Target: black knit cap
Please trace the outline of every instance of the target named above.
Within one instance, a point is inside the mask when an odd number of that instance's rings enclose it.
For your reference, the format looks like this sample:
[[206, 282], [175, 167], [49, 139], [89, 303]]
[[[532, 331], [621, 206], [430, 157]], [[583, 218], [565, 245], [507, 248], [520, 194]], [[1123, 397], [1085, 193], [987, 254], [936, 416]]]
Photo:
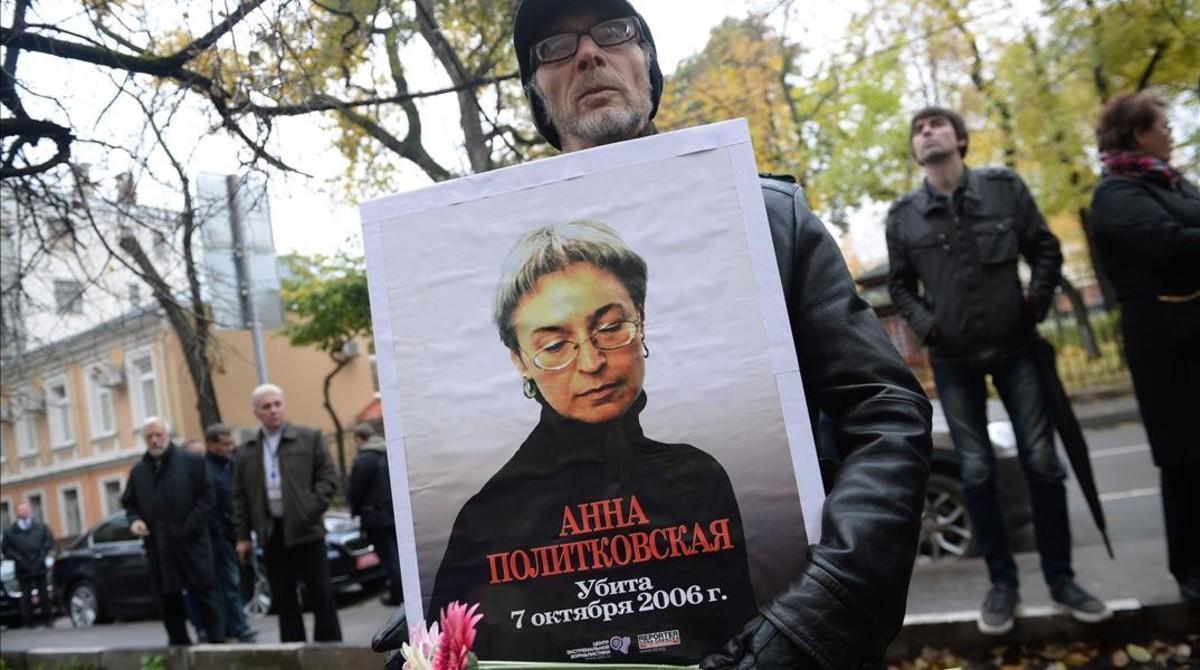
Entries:
[[[534, 74], [532, 47], [539, 40], [547, 36], [544, 32], [549, 23], [568, 13], [589, 10], [594, 11], [603, 19], [632, 16], [637, 20], [642, 39], [654, 48], [654, 39], [646, 22], [627, 0], [522, 0], [516, 12], [513, 31], [514, 48], [518, 60], [522, 84], [531, 107], [535, 123], [542, 136], [556, 148], [561, 149], [561, 142], [557, 131], [549, 122], [541, 101], [529, 86]], [[657, 49], [652, 49], [654, 53], [648, 65], [652, 107], [649, 118], [655, 118], [663, 88], [663, 78], [657, 59]]]

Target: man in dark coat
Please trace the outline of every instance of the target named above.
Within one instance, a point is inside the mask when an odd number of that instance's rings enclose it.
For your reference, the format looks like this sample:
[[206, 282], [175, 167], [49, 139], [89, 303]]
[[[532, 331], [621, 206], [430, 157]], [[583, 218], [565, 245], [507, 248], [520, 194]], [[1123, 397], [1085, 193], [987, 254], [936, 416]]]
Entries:
[[209, 533], [213, 552], [215, 585], [226, 638], [236, 639], [240, 642], [254, 642], [258, 633], [248, 625], [242, 603], [240, 585], [240, 569], [235, 549], [236, 535], [233, 520], [233, 497], [234, 443], [231, 429], [224, 424], [216, 423], [207, 427], [205, 433], [205, 461], [214, 490], [214, 503], [209, 522]]
[[132, 534], [143, 538], [151, 574], [162, 601], [164, 623], [170, 645], [190, 645], [191, 640], [187, 630], [183, 590], [190, 592], [198, 607], [208, 643], [219, 643], [225, 640], [216, 594], [213, 588], [213, 561], [208, 525], [214, 498], [212, 484], [202, 457], [177, 447], [170, 439], [166, 421], [152, 416], [143, 425], [142, 437], [146, 445], [146, 454], [132, 467], [122, 499]]
[[[46, 558], [53, 546], [53, 536], [48, 526], [39, 520], [31, 517], [29, 503], [23, 502], [17, 506], [17, 520], [4, 532], [2, 550], [4, 556], [14, 561], [15, 572], [21, 592], [19, 605], [23, 623], [27, 627], [33, 627], [40, 620], [46, 627], [53, 624], [53, 608], [48, 596]], [[35, 588], [39, 595], [35, 604], [32, 597]], [[41, 617], [35, 616], [34, 610], [35, 605]]]
[[[888, 214], [886, 232], [889, 254], [888, 288], [892, 300], [929, 349], [934, 377], [961, 466], [964, 497], [992, 584], [981, 609], [977, 627], [985, 634], [1002, 635], [1011, 630], [1018, 597], [1018, 575], [997, 483], [996, 462], [987, 429], [986, 378], [990, 375], [1012, 422], [1020, 460], [1028, 484], [1043, 575], [1054, 600], [1083, 622], [1097, 622], [1111, 617], [1108, 607], [1075, 583], [1063, 468], [1056, 456], [1053, 419], [1034, 350], [1036, 326], [1048, 313], [1061, 272], [1062, 252], [1024, 183], [1015, 172], [1002, 168], [968, 169], [964, 164], [969, 138], [963, 119], [955, 111], [932, 106], [916, 112], [909, 125], [912, 156], [924, 167], [925, 183], [893, 204]], [[1031, 277], [1023, 288], [1018, 271], [1019, 255], [1030, 265]]]
[[234, 475], [234, 523], [238, 540], [236, 549], [242, 561], [247, 561], [253, 548], [251, 537], [252, 530], [264, 552], [263, 560], [280, 624], [281, 642], [305, 642], [306, 635], [296, 589], [301, 580], [307, 586], [306, 599], [311, 603], [315, 616], [314, 641], [341, 641], [341, 632], [326, 553], [324, 515], [337, 489], [338, 474], [318, 430], [287, 423], [283, 391], [275, 384], [263, 384], [251, 393], [253, 411], [262, 425], [257, 435], [239, 448]]
[[398, 550], [393, 510], [386, 444], [369, 423], [363, 423], [356, 426], [353, 432], [358, 445], [358, 452], [352, 466], [347, 493], [353, 515], [359, 517], [362, 529], [374, 547], [388, 575], [389, 583], [389, 593], [382, 603], [391, 606], [399, 605], [403, 599]]

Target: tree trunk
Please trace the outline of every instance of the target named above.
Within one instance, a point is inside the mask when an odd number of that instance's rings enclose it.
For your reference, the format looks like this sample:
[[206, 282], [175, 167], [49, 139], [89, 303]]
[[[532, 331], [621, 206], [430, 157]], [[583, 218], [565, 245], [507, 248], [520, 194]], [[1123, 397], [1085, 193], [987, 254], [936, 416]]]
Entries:
[[157, 301], [166, 313], [169, 322], [180, 341], [192, 382], [197, 395], [197, 407], [203, 427], [221, 421], [211, 374], [211, 368], [207, 348], [207, 331], [202, 337], [197, 327], [198, 321], [206, 326], [207, 320], [198, 320], [177, 302], [170, 288], [149, 259], [138, 241], [132, 234], [121, 236], [119, 245], [131, 258], [140, 271], [142, 278], [150, 287]]
[[338, 349], [330, 353], [330, 357], [336, 364], [335, 368], [325, 376], [323, 386], [323, 394], [324, 406], [334, 426], [335, 441], [337, 446], [337, 454], [340, 476], [344, 479], [347, 475], [344, 442], [344, 429], [332, 405], [331, 398], [331, 385], [333, 378], [349, 363], [350, 358], [343, 356], [339, 347]]

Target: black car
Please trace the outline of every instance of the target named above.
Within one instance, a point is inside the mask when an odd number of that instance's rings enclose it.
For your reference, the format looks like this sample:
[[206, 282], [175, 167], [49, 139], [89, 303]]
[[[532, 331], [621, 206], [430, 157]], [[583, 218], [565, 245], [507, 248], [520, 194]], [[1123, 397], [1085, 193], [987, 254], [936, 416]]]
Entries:
[[[53, 590], [74, 626], [80, 627], [115, 619], [153, 618], [161, 615], [161, 602], [152, 584], [142, 541], [130, 533], [128, 520], [123, 511], [110, 516], [76, 540], [59, 551], [52, 570]], [[373, 546], [368, 542], [354, 519], [342, 512], [327, 512], [324, 518], [331, 579], [335, 590], [347, 590], [384, 579], [385, 574]], [[253, 568], [242, 580], [254, 589], [245, 589], [247, 614], [260, 617], [270, 609], [270, 595], [265, 576]], [[252, 565], [259, 566], [261, 558], [260, 551]]]

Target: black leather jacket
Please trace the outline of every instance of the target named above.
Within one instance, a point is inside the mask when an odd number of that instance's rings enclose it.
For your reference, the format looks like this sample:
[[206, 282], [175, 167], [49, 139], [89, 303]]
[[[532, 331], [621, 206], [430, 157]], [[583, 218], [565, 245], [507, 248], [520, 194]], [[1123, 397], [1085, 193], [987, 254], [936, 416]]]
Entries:
[[703, 660], [703, 668], [852, 668], [878, 664], [903, 621], [929, 468], [931, 407], [923, 391], [883, 331], [872, 309], [858, 296], [838, 247], [817, 217], [808, 208], [802, 191], [794, 184], [764, 178], [762, 188], [814, 432], [819, 411], [832, 418], [840, 463], [823, 509], [821, 542], [810, 546], [803, 574], [761, 611], [721, 653]]
[[[991, 365], [1031, 343], [1035, 324], [1045, 317], [1061, 274], [1062, 256], [1057, 238], [1050, 231], [1024, 183], [1013, 171], [1003, 168], [964, 169], [960, 185], [951, 199], [937, 195], [925, 183], [893, 204], [886, 219], [889, 260], [888, 290], [894, 303], [929, 349], [934, 362], [979, 366]], [[1033, 272], [1024, 294], [1017, 269], [1019, 254], [1025, 258]]]

